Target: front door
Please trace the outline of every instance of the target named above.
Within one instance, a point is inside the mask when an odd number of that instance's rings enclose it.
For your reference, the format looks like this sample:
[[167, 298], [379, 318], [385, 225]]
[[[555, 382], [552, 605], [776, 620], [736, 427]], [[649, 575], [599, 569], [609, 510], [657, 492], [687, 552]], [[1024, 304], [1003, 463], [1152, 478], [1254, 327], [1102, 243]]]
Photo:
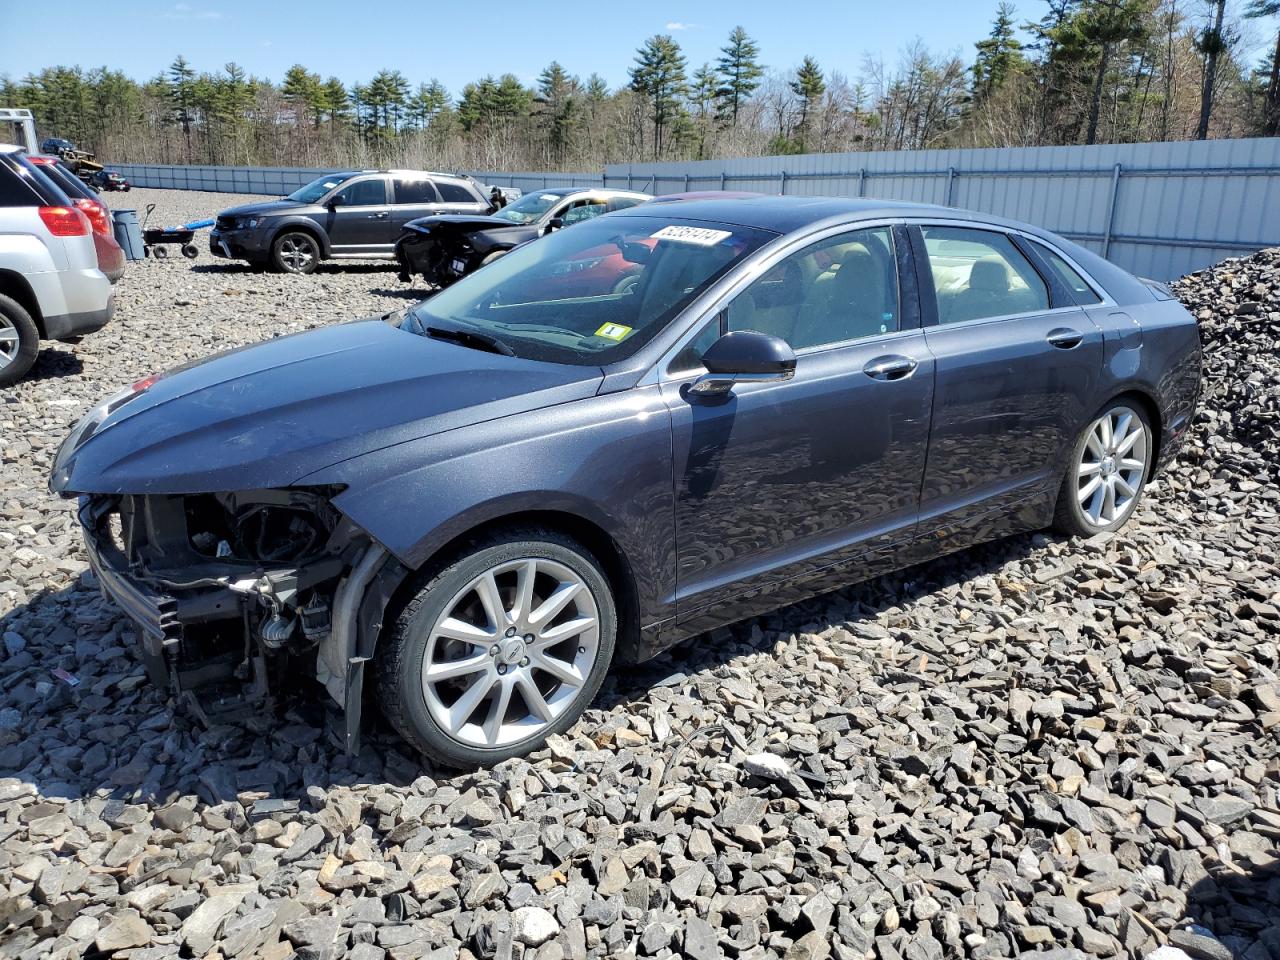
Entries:
[[[846, 232], [817, 242], [783, 259], [746, 289], [671, 364], [676, 376], [663, 385], [673, 419], [677, 548], [677, 615], [683, 632], [695, 632], [888, 568], [899, 545], [913, 534], [925, 461], [933, 383], [933, 364], [912, 309], [904, 324], [891, 226]], [[786, 340], [797, 352], [796, 376], [786, 383], [740, 384], [723, 401], [703, 400], [688, 392], [688, 385], [702, 370], [698, 357], [722, 332], [754, 329]], [[914, 301], [914, 287], [904, 291]]]
[[351, 182], [342, 187], [332, 198], [336, 203], [329, 208], [326, 227], [333, 253], [339, 255], [385, 255], [392, 252], [395, 234], [388, 203], [386, 179], [382, 177], [372, 177]]
[[1038, 271], [1004, 231], [924, 224], [914, 238], [928, 266], [920, 272], [933, 281], [923, 293], [929, 321], [924, 334], [938, 367], [932, 434], [921, 504], [921, 522], [934, 544], [953, 549], [1043, 521], [1045, 506], [1060, 484], [1067, 453], [1092, 409], [1102, 361], [1103, 335], [1059, 283]]

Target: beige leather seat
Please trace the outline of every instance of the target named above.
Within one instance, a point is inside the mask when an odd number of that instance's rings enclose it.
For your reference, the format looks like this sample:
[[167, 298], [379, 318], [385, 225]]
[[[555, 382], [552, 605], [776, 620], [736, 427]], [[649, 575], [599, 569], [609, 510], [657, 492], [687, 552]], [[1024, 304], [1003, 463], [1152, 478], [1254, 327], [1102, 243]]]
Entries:
[[984, 317], [1000, 316], [1017, 310], [1010, 293], [1010, 275], [1008, 266], [1004, 261], [996, 258], [986, 258], [975, 261], [971, 266], [967, 287], [953, 296], [944, 322], [957, 322]]
[[797, 320], [792, 345], [795, 349], [862, 338], [883, 332], [892, 319], [885, 316], [889, 301], [886, 286], [886, 271], [883, 264], [862, 243], [850, 244], [834, 277], [816, 286], [804, 305]]

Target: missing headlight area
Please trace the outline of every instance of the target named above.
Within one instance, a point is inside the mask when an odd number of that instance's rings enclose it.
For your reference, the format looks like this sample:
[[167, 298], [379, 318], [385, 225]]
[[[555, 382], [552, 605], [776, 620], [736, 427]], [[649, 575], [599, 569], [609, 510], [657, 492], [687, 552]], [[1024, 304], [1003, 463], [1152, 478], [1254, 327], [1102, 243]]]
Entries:
[[139, 630], [143, 660], [154, 683], [166, 688], [206, 723], [256, 705], [270, 706], [286, 679], [314, 675], [345, 708], [347, 663], [354, 647], [355, 615], [361, 597], [352, 595], [355, 585], [366, 586], [352, 571], [374, 568], [387, 554], [331, 505], [335, 487], [189, 495], [99, 496], [81, 498], [80, 514], [92, 567], [104, 592], [121, 606]]

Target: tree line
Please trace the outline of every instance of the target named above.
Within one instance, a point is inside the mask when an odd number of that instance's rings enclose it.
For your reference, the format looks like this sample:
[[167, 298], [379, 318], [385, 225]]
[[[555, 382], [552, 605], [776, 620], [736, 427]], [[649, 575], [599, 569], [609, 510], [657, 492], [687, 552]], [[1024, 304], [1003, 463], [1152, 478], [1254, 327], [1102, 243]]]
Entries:
[[[1280, 0], [1242, 0], [1244, 7], [1228, 9], [1227, 0], [1041, 0], [1038, 19], [1022, 23], [1010, 2], [998, 3], [991, 26], [967, 58], [910, 44], [894, 64], [868, 56], [852, 71], [808, 57], [787, 70], [767, 65], [760, 44], [739, 26], [728, 35], [715, 60], [692, 67], [672, 35], [654, 35], [640, 45], [624, 85], [612, 89], [600, 75], [577, 76], [559, 62], [550, 62], [530, 88], [512, 74], [486, 75], [453, 94], [435, 79], [414, 84], [399, 70], [386, 69], [354, 86], [294, 64], [279, 82], [249, 75], [234, 62], [215, 72], [197, 72], [181, 55], [150, 81], [138, 82], [117, 70], [54, 66], [22, 78], [0, 77], [0, 104], [33, 108], [42, 134], [67, 137], [109, 161], [314, 166], [377, 165], [485, 170], [596, 169], [607, 163], [817, 152], [1154, 141], [1276, 135], [1280, 130]], [[1245, 63], [1243, 37], [1265, 31], [1276, 40], [1262, 63]]]

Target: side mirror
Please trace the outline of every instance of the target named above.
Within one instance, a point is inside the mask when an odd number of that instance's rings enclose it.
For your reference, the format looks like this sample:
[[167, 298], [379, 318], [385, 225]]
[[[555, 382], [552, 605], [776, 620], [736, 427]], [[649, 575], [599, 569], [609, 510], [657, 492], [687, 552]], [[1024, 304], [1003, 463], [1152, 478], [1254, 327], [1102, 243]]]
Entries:
[[548, 231], [561, 229], [564, 225], [564, 221], [562, 217], [553, 217], [548, 223]]
[[785, 381], [794, 378], [796, 363], [795, 353], [784, 340], [761, 332], [747, 330], [728, 333], [720, 338], [703, 354], [702, 361], [708, 372], [697, 378], [689, 390], [696, 395], [707, 397], [719, 396], [728, 393], [736, 383], [753, 382]]
[[338, 207], [343, 203], [343, 198], [339, 195], [334, 195], [325, 201], [325, 206], [331, 209]]

